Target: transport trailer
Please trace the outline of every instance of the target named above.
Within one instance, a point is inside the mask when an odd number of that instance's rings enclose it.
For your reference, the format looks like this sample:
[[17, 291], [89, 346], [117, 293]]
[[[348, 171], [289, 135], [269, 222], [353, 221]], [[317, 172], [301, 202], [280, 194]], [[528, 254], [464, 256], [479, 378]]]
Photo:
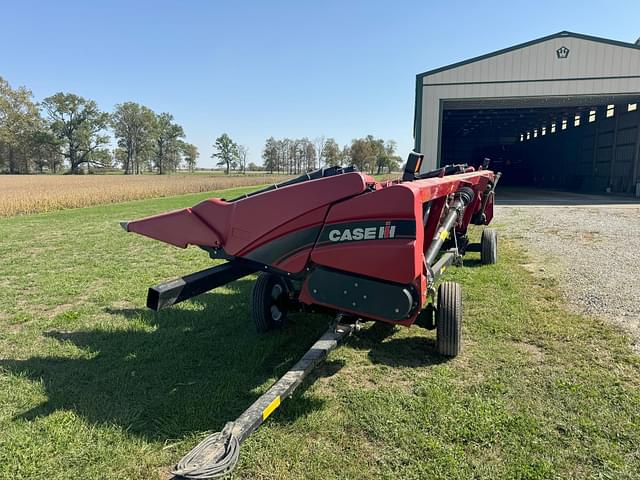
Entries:
[[176, 466], [175, 474], [187, 478], [211, 478], [228, 473], [237, 459], [237, 446], [291, 393], [318, 362], [362, 321], [370, 320], [405, 326], [416, 324], [436, 331], [437, 351], [443, 356], [455, 357], [461, 350], [462, 298], [459, 283], [439, 281], [450, 264], [462, 265], [462, 258], [467, 251], [479, 251], [483, 265], [497, 262], [497, 237], [495, 229], [484, 228], [480, 244], [470, 244], [468, 236], [469, 224], [487, 225], [492, 221], [495, 191], [500, 175], [488, 169], [488, 160], [478, 169], [465, 165], [450, 165], [425, 173], [419, 173], [424, 155], [413, 152], [409, 155], [401, 180], [380, 181], [351, 167], [324, 168], [234, 199], [211, 198], [192, 207], [120, 224], [124, 229], [183, 248], [193, 244], [205, 250], [213, 260], [226, 260], [222, 264], [149, 288], [147, 306], [154, 310], [163, 309], [258, 271], [251, 299], [251, 315], [258, 331], [263, 332], [284, 327], [288, 313], [302, 311], [323, 311], [335, 316], [336, 321], [300, 361], [262, 397], [234, 422], [230, 422], [222, 432], [208, 437]]

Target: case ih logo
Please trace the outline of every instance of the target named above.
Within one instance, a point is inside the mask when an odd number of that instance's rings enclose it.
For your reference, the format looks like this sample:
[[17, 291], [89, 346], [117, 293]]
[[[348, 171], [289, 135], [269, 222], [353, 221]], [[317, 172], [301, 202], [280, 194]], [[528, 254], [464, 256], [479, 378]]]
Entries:
[[339, 242], [359, 240], [389, 239], [393, 239], [395, 236], [396, 225], [391, 225], [391, 221], [386, 221], [384, 226], [377, 227], [371, 226], [373, 227], [356, 228], [334, 229], [329, 232], [329, 240], [332, 242]]
[[570, 52], [570, 51], [567, 47], [563, 46], [556, 50], [556, 54], [558, 59], [566, 59], [568, 56]]

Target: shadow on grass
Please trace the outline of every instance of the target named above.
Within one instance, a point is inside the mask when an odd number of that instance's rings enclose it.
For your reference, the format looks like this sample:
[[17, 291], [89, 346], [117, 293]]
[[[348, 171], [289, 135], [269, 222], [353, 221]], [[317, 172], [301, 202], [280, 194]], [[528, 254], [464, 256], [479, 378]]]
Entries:
[[[43, 383], [47, 401], [19, 416], [29, 420], [60, 410], [71, 410], [93, 423], [119, 425], [129, 432], [151, 439], [163, 440], [179, 438], [190, 432], [221, 429], [225, 422], [236, 418], [278, 377], [290, 368], [326, 328], [329, 319], [318, 317], [293, 323], [281, 331], [258, 336], [250, 319], [248, 305], [252, 280], [241, 280], [230, 285], [231, 294], [217, 293], [204, 294], [191, 302], [160, 312], [152, 312], [145, 309], [106, 310], [108, 314], [126, 318], [115, 319], [116, 328], [67, 332], [51, 331], [44, 335], [77, 347], [75, 356], [47, 357], [37, 356], [24, 360], [2, 360], [0, 367]], [[297, 415], [321, 407], [321, 400], [314, 399], [296, 404]], [[63, 351], [73, 351], [68, 344]]]
[[368, 355], [372, 363], [393, 366], [421, 367], [439, 364], [445, 362], [449, 359], [437, 353], [435, 341], [429, 338], [412, 336], [410, 337], [390, 338], [397, 329], [402, 328], [380, 322], [376, 322], [369, 328], [360, 332], [356, 336], [349, 339], [349, 346], [369, 351]]
[[482, 263], [480, 258], [474, 258], [464, 257], [463, 263], [464, 267], [475, 268], [483, 267], [484, 265]]
[[[264, 335], [257, 334], [251, 321], [248, 303], [253, 282], [248, 278], [229, 284], [226, 293], [208, 293], [170, 309], [154, 312], [144, 309], [104, 309], [117, 327], [70, 332], [50, 331], [44, 335], [66, 344], [63, 349], [68, 355], [0, 361], [0, 367], [43, 383], [47, 401], [21, 414], [20, 418], [31, 420], [58, 410], [71, 410], [92, 423], [117, 425], [136, 435], [160, 441], [177, 439], [192, 432], [221, 429], [226, 422], [238, 416], [297, 361], [326, 328], [330, 320], [328, 316], [305, 315], [304, 321], [292, 321], [284, 330]], [[436, 354], [432, 342], [424, 338], [407, 338], [383, 340], [393, 333], [395, 327], [377, 323], [349, 340], [351, 347], [368, 349], [372, 362], [390, 365], [426, 366], [445, 360]], [[323, 406], [320, 398], [297, 395], [288, 403], [280, 421], [289, 422]], [[330, 361], [318, 368], [303, 385], [302, 391], [319, 377], [334, 375], [343, 365], [342, 361]]]

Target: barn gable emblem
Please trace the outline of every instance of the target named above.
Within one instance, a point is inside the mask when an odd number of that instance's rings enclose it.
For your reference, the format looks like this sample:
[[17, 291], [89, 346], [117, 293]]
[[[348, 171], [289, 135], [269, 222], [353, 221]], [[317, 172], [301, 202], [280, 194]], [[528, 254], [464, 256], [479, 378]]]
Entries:
[[570, 52], [570, 51], [566, 46], [562, 46], [556, 50], [556, 54], [558, 59], [566, 59], [568, 56]]

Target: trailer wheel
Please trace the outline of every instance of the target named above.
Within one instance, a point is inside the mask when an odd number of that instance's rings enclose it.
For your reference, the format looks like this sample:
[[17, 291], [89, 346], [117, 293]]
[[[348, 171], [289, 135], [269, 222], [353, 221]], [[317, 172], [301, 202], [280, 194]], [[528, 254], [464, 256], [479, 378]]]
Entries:
[[438, 353], [445, 356], [454, 357], [459, 354], [461, 347], [462, 305], [461, 288], [459, 284], [454, 282], [444, 282], [438, 287], [436, 337], [437, 349]]
[[258, 277], [253, 288], [252, 301], [252, 317], [257, 331], [260, 333], [275, 329], [280, 328], [285, 324], [288, 310], [288, 288], [286, 283], [280, 276], [270, 273], [263, 272]]
[[488, 228], [483, 230], [481, 238], [481, 263], [485, 265], [497, 263], [497, 230], [490, 228]]

